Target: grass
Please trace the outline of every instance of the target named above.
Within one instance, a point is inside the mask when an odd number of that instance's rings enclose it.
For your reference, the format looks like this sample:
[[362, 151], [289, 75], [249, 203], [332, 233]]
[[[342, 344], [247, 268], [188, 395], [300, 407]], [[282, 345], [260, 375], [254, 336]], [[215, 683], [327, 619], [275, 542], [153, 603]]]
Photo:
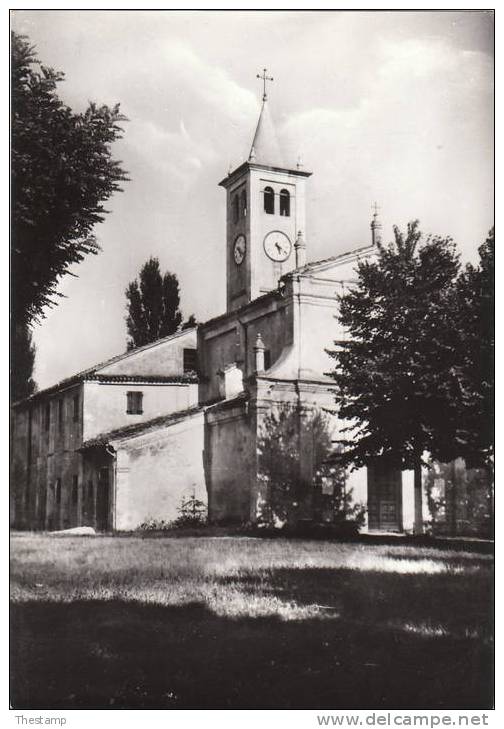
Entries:
[[12, 615], [11, 662], [12, 670], [11, 699], [15, 708], [108, 707], [200, 708], [489, 708], [492, 704], [492, 612], [493, 556], [480, 552], [394, 544], [340, 543], [304, 540], [204, 537], [144, 539], [140, 537], [57, 538], [46, 535], [14, 534], [12, 540], [11, 587]]

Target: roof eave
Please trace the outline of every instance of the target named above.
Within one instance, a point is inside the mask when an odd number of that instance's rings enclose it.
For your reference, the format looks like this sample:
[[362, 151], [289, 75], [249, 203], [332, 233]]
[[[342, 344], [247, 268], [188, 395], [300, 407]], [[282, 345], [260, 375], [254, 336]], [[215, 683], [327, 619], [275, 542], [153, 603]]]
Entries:
[[313, 173], [307, 170], [295, 169], [288, 167], [281, 167], [253, 162], [246, 161], [238, 167], [219, 182], [218, 185], [227, 188], [234, 182], [246, 171], [250, 169], [256, 169], [274, 172], [287, 173], [295, 176], [309, 178]]

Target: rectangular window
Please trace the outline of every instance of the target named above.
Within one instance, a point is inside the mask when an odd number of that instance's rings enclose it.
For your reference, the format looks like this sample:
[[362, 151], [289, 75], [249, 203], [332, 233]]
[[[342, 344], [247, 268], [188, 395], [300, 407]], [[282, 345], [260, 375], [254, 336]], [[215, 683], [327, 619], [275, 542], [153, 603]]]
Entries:
[[58, 428], [60, 433], [62, 432], [63, 428], [63, 422], [64, 406], [64, 402], [62, 398], [61, 397], [58, 401]]
[[73, 422], [78, 422], [79, 420], [79, 409], [80, 401], [79, 394], [78, 394], [73, 397]]
[[76, 475], [73, 475], [72, 486], [72, 504], [76, 506], [78, 499], [78, 475], [74, 474]]
[[143, 414], [143, 393], [140, 391], [131, 391], [127, 393], [127, 414]]
[[270, 368], [271, 364], [271, 353], [269, 349], [265, 349], [264, 354], [264, 369], [267, 370]]
[[197, 371], [197, 350], [194, 348], [188, 348], [183, 350], [183, 369], [184, 373]]
[[45, 426], [45, 430], [49, 432], [50, 426], [50, 402], [47, 402], [45, 406], [45, 420], [44, 418]]

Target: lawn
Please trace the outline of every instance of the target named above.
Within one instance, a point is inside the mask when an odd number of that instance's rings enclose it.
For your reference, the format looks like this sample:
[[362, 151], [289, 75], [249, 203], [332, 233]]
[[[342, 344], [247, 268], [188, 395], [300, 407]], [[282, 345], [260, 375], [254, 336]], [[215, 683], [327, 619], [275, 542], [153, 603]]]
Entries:
[[484, 551], [410, 545], [398, 540], [383, 544], [233, 537], [142, 538], [137, 536], [80, 538], [16, 533], [11, 541], [11, 700], [14, 708], [417, 708], [490, 708], [493, 704], [493, 623], [492, 619], [493, 557]]

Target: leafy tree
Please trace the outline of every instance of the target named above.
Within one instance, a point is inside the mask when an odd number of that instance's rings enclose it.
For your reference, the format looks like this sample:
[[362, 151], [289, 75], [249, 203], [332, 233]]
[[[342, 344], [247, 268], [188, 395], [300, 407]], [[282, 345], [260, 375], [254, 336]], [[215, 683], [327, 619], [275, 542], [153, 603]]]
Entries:
[[378, 458], [392, 468], [413, 469], [415, 482], [415, 528], [421, 531], [421, 474], [422, 456], [425, 451], [445, 462], [456, 455], [454, 447], [457, 415], [454, 403], [459, 394], [459, 380], [456, 370], [458, 335], [454, 303], [455, 285], [459, 264], [453, 241], [449, 238], [430, 237], [423, 243], [417, 220], [408, 224], [406, 237], [394, 227], [395, 241], [387, 246], [379, 244], [377, 260], [360, 262], [357, 268], [358, 279], [355, 287], [340, 297], [340, 321], [349, 333], [348, 341], [336, 342], [337, 349], [328, 353], [334, 358], [335, 368], [331, 374], [337, 386], [336, 399], [340, 416], [348, 422], [344, 430], [342, 464], [357, 467], [370, 465]]
[[[275, 527], [288, 525], [293, 526], [302, 518], [315, 522], [328, 522], [334, 525], [343, 523], [348, 519], [356, 519], [360, 527], [363, 522], [363, 510], [361, 506], [352, 504], [352, 491], [346, 489], [346, 473], [334, 460], [334, 449], [327, 415], [320, 411], [302, 412], [296, 407], [285, 405], [269, 411], [260, 420], [257, 446], [260, 493], [258, 504], [258, 521], [260, 525]], [[332, 495], [322, 493], [330, 482]]]
[[33, 373], [35, 357], [35, 346], [32, 341], [32, 334], [30, 328], [24, 324], [13, 327], [13, 338], [11, 342], [11, 398], [14, 402], [30, 396], [36, 391], [36, 384], [33, 378]]
[[178, 279], [176, 275], [168, 272], [162, 275], [158, 259], [151, 257], [142, 267], [138, 278], [128, 284], [126, 292], [128, 316], [126, 320], [129, 337], [127, 344], [128, 349], [139, 347], [176, 332], [180, 327], [182, 320], [182, 315], [179, 309], [180, 299]]
[[494, 369], [495, 329], [494, 320], [494, 231], [492, 228], [486, 240], [479, 248], [480, 261], [478, 267], [468, 264], [460, 275], [457, 284], [457, 298], [460, 339], [458, 371], [460, 378], [461, 396], [459, 400], [457, 439], [460, 451], [468, 467], [482, 467], [491, 468], [493, 454], [495, 373]]
[[12, 94], [11, 151], [12, 178], [11, 223], [12, 312], [14, 324], [24, 326], [44, 318], [44, 308], [56, 305], [61, 294], [57, 289], [60, 278], [70, 272], [71, 265], [82, 261], [87, 254], [98, 252], [99, 247], [92, 232], [95, 224], [103, 221], [106, 210], [102, 204], [120, 189], [119, 183], [127, 179], [120, 163], [112, 158], [111, 144], [122, 136], [120, 122], [125, 120], [117, 105], [111, 108], [90, 103], [84, 113], [75, 113], [61, 101], [57, 94], [57, 84], [64, 79], [64, 74], [42, 65], [25, 37], [12, 33], [11, 84]]

